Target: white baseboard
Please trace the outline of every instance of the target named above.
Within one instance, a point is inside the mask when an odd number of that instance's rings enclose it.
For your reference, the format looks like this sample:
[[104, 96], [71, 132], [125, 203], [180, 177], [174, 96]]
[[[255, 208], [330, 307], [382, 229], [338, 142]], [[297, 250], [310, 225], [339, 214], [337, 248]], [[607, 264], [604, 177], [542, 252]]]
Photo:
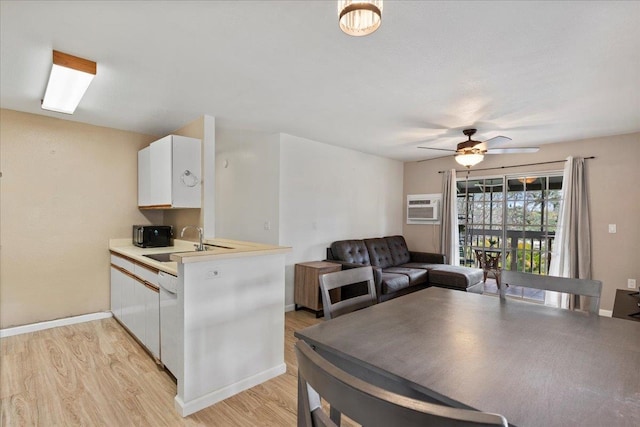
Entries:
[[295, 310], [295, 304], [290, 304], [292, 305], [286, 305], [285, 308], [285, 312], [295, 311], [293, 310]]
[[610, 310], [606, 310], [600, 309], [599, 311], [599, 315], [601, 316], [608, 317], [612, 317], [612, 311]]
[[286, 372], [286, 364], [284, 363], [240, 381], [187, 402], [183, 402], [176, 394], [174, 402], [176, 409], [181, 416], [185, 417], [212, 405], [243, 391], [276, 377]]
[[112, 317], [112, 312], [99, 312], [89, 314], [53, 320], [14, 327], [2, 329], [0, 329], [0, 338], [44, 330], [57, 327], [80, 323]]

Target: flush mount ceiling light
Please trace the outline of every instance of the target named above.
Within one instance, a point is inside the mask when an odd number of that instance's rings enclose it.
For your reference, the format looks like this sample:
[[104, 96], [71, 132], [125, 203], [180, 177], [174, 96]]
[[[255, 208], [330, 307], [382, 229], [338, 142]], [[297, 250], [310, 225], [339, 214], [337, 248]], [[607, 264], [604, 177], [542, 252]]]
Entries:
[[338, 0], [339, 25], [343, 32], [349, 35], [356, 36], [364, 36], [372, 33], [377, 30], [381, 23], [381, 15], [383, 7], [383, 0]]
[[482, 150], [476, 149], [472, 149], [460, 153], [455, 155], [455, 159], [457, 163], [468, 168], [474, 166], [482, 161], [484, 157]]
[[83, 96], [96, 73], [97, 67], [95, 62], [53, 50], [53, 65], [41, 107], [47, 110], [69, 114], [73, 114]]

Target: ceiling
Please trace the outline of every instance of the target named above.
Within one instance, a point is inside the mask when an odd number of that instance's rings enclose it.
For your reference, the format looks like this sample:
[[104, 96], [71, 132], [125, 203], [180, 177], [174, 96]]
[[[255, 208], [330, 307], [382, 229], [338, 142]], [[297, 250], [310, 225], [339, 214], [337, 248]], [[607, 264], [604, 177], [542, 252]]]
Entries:
[[[479, 141], [503, 134], [513, 139], [511, 146], [528, 146], [640, 131], [640, 2], [586, 1], [531, 2], [385, 1], [381, 29], [367, 37], [350, 37], [338, 30], [336, 1], [244, 1], [30, 2], [1, 0], [1, 54], [0, 83], [1, 107], [10, 109], [161, 136], [205, 114], [216, 117], [216, 127], [274, 133], [281, 132], [399, 160], [410, 161], [442, 156], [442, 152], [417, 149], [417, 145], [448, 148], [465, 139], [460, 130], [476, 126]], [[41, 110], [40, 105], [51, 65], [52, 48], [98, 62], [98, 73], [73, 116]]]

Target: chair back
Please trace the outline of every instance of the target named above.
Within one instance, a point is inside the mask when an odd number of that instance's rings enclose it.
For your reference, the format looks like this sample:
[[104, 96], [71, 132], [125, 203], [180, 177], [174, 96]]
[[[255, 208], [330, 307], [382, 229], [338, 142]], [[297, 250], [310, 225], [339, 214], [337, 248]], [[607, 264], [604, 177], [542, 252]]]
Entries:
[[[373, 305], [376, 301], [376, 294], [374, 281], [373, 270], [371, 266], [355, 268], [323, 274], [319, 277], [320, 285], [325, 321], [353, 311]], [[362, 282], [366, 282], [368, 291], [367, 294], [361, 295], [341, 301], [333, 302], [331, 300], [330, 291], [341, 288], [345, 286]]]
[[[501, 275], [502, 283], [517, 286], [560, 292], [589, 297], [589, 302], [587, 305], [587, 311], [594, 314], [598, 314], [602, 286], [602, 282], [598, 280], [567, 278], [554, 276], [540, 275], [528, 273], [502, 270]], [[505, 287], [502, 287], [500, 293], [503, 298]]]
[[[508, 426], [506, 419], [500, 415], [443, 406], [406, 397], [380, 388], [353, 376], [335, 366], [315, 352], [306, 342], [299, 340], [295, 346], [298, 363], [298, 427], [337, 426], [340, 422], [340, 414], [344, 414], [358, 424], [370, 427], [383, 426], [425, 426], [430, 425], [445, 426]], [[326, 400], [331, 406], [332, 416], [335, 410], [336, 417], [329, 417], [323, 410], [320, 398]]]

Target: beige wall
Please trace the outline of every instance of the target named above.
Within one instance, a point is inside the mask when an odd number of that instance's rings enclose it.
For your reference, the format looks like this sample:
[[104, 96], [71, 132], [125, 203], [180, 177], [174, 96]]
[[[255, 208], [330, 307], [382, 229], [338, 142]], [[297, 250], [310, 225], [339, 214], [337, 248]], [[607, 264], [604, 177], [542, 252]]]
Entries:
[[132, 224], [162, 223], [162, 212], [140, 212], [137, 208], [137, 151], [150, 143], [155, 137], [2, 109], [0, 113], [0, 164], [3, 176], [0, 181], [0, 328], [108, 310], [110, 302], [109, 289], [109, 263], [108, 240], [115, 237], [130, 237]]
[[[537, 154], [487, 156], [475, 169], [560, 160], [572, 155], [584, 157], [595, 156], [595, 160], [587, 160], [587, 176], [590, 193], [593, 269], [593, 277], [603, 281], [603, 292], [601, 302], [601, 309], [612, 311], [616, 289], [626, 289], [627, 278], [634, 278], [640, 282], [640, 195], [640, 169], [637, 164], [640, 159], [640, 133], [590, 139], [542, 146]], [[404, 174], [404, 195], [419, 193], [441, 193], [442, 177], [437, 171], [461, 167], [450, 157], [430, 161], [405, 163]], [[405, 225], [403, 231], [410, 248], [416, 250], [437, 251], [439, 244], [439, 227], [428, 225]], [[469, 176], [491, 176], [527, 172], [562, 170], [564, 163], [473, 172]], [[608, 224], [617, 224], [617, 234], [608, 234]], [[464, 172], [457, 177], [466, 176]]]

